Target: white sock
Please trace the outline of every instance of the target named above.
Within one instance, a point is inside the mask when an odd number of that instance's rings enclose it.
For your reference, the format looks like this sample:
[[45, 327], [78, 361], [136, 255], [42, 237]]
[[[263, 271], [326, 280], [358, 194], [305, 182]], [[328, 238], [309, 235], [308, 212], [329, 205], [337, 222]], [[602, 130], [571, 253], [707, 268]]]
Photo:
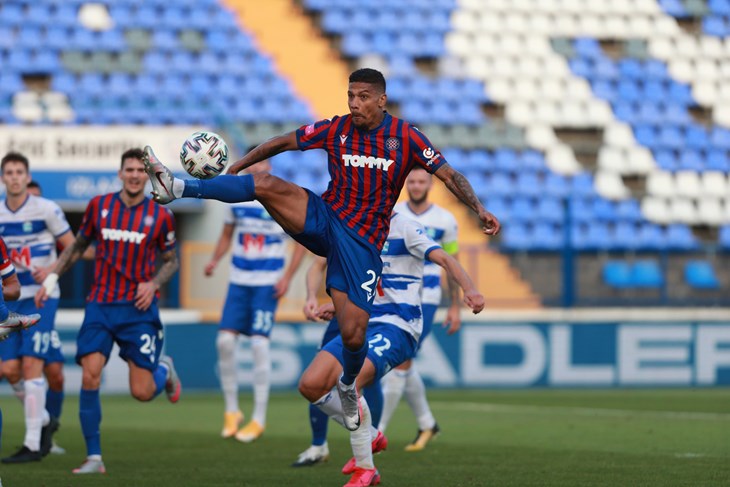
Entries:
[[383, 408], [379, 425], [378, 427], [380, 431], [385, 432], [388, 424], [404, 392], [408, 371], [403, 371], [396, 368], [383, 377], [381, 381], [383, 392]]
[[217, 337], [216, 344], [218, 352], [218, 362], [220, 381], [223, 394], [226, 412], [236, 412], [239, 410], [238, 397], [238, 386], [236, 372], [235, 351], [238, 337], [236, 334], [225, 331], [219, 331]]
[[427, 430], [433, 428], [436, 423], [435, 419], [430, 409], [426, 396], [426, 390], [423, 381], [414, 364], [411, 368], [406, 380], [405, 387], [405, 396], [408, 403], [415, 415], [417, 419], [419, 430]]
[[47, 384], [45, 378], [41, 377], [25, 381], [25, 401], [24, 403], [25, 409], [26, 435], [25, 436], [24, 445], [33, 451], [40, 451], [41, 430], [44, 422], [44, 412], [46, 417], [49, 417], [45, 407]]
[[172, 191], [173, 195], [177, 198], [181, 198], [183, 195], [183, 193], [185, 185], [184, 180], [176, 178], [174, 178], [173, 183]]
[[372, 452], [372, 422], [369, 407], [364, 397], [360, 398], [362, 410], [361, 423], [357, 430], [350, 432], [350, 441], [353, 453], [356, 460], [356, 466], [361, 468], [370, 469], [374, 469], [374, 464]]
[[14, 394], [24, 405], [25, 397], [25, 389], [24, 380], [20, 379], [15, 383], [10, 385]]
[[258, 422], [261, 426], [265, 426], [266, 422], [266, 415], [269, 397], [271, 365], [270, 354], [270, 342], [268, 338], [261, 336], [255, 335], [251, 337], [251, 346], [254, 360], [253, 377], [254, 406], [252, 419]]
[[87, 460], [92, 461], [100, 461], [102, 460], [102, 456], [99, 454], [95, 454], [93, 455], [89, 455], [87, 456]]
[[337, 423], [344, 427], [343, 410], [338, 392], [333, 388], [332, 390], [313, 404]]

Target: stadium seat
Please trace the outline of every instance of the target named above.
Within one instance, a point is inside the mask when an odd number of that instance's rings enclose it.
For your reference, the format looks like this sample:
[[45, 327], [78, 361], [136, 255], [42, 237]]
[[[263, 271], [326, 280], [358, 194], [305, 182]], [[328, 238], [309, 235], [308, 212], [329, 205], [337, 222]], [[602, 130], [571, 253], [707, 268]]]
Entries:
[[642, 288], [660, 288], [664, 283], [664, 279], [662, 271], [657, 261], [650, 259], [642, 259], [634, 262], [631, 268], [631, 283], [633, 287]]
[[685, 263], [684, 274], [685, 282], [693, 288], [698, 289], [712, 290], [720, 288], [720, 282], [711, 263], [704, 260], [692, 260]]
[[602, 273], [603, 282], [609, 286], [619, 289], [624, 289], [633, 287], [634, 285], [631, 267], [627, 262], [623, 261], [610, 260], [604, 263]]
[[692, 233], [690, 229], [687, 225], [677, 224], [672, 224], [667, 227], [666, 235], [667, 249], [680, 251], [693, 250], [700, 248], [696, 238]]

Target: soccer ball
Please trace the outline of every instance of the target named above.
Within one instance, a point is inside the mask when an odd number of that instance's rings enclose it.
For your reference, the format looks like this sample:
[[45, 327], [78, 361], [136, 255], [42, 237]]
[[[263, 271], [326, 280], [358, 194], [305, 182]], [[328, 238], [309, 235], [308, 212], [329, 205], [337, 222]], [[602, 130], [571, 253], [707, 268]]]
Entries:
[[186, 172], [192, 176], [199, 179], [210, 179], [220, 174], [225, 170], [228, 160], [228, 148], [222, 137], [213, 132], [202, 131], [194, 133], [186, 139], [182, 146], [180, 153], [180, 157], [181, 163]]

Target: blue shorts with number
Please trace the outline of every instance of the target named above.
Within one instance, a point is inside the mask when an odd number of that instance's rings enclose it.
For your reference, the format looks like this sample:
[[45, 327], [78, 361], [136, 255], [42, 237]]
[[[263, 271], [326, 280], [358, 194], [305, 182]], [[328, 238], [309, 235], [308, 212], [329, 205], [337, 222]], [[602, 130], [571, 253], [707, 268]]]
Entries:
[[274, 315], [279, 301], [274, 297], [274, 286], [245, 286], [230, 284], [222, 314], [220, 329], [232, 330], [248, 336], [257, 335], [269, 337], [274, 323]]
[[154, 371], [158, 365], [158, 360], [162, 349], [164, 336], [162, 324], [160, 320], [158, 307], [156, 300], [145, 312], [136, 309], [133, 302], [115, 303], [107, 303], [87, 302], [85, 316], [77, 338], [77, 346], [76, 361], [80, 365], [82, 357], [95, 352], [102, 353], [108, 361], [114, 342], [118, 344], [121, 358], [126, 361], [130, 360], [139, 367]]
[[326, 287], [328, 291], [333, 288], [346, 293], [353, 303], [369, 313], [376, 291], [376, 286], [382, 271], [382, 263], [378, 249], [349, 229], [327, 204], [318, 196], [308, 190], [309, 196], [305, 226], [303, 233], [291, 235], [293, 238], [315, 254], [326, 257], [328, 266], [327, 270]]
[[[417, 345], [416, 340], [410, 334], [394, 325], [376, 322], [369, 322], [366, 337], [369, 347], [366, 357], [374, 364], [376, 373], [375, 381], [379, 380], [392, 369], [404, 362], [414, 357]], [[343, 365], [342, 357], [343, 345], [341, 336], [337, 336], [327, 343], [322, 350], [329, 352]]]
[[434, 319], [435, 314], [437, 310], [437, 305], [429, 304], [423, 304], [421, 305], [423, 317], [423, 326], [422, 333], [419, 340], [418, 347], [417, 351], [420, 351], [421, 346], [425, 339], [431, 332], [433, 327]]
[[10, 310], [23, 314], [41, 313], [41, 320], [35, 326], [17, 333], [13, 333], [4, 341], [0, 343], [0, 358], [4, 361], [18, 359], [25, 356], [35, 357], [47, 363], [64, 362], [60, 339], [54, 327], [55, 318], [59, 302], [57, 298], [47, 300], [43, 308], [39, 310], [35, 305], [33, 298], [29, 298], [5, 303]]

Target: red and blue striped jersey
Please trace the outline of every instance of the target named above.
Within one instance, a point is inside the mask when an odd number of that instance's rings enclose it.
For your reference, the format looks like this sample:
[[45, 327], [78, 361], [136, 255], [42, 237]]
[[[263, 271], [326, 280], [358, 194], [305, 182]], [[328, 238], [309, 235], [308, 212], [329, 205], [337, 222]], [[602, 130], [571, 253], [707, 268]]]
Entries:
[[[0, 239], [0, 280], [3, 280], [11, 276], [16, 272], [9, 253], [8, 249], [4, 240], [1, 236]], [[0, 301], [2, 296], [0, 292]]]
[[358, 130], [352, 123], [351, 115], [336, 116], [331, 120], [321, 120], [313, 124], [301, 127], [295, 132], [299, 150], [324, 149], [328, 155], [328, 168], [331, 179], [327, 190], [323, 193], [322, 198], [348, 227], [353, 230], [361, 237], [381, 250], [389, 230], [390, 216], [408, 174], [414, 165], [419, 164], [432, 174], [446, 162], [441, 153], [434, 148], [426, 136], [409, 123], [385, 113], [384, 119], [379, 126], [369, 131]]
[[117, 192], [94, 197], [88, 204], [78, 233], [89, 241], [96, 240], [96, 247], [94, 277], [90, 293], [86, 300], [104, 303], [134, 301], [138, 284], [152, 280], [156, 270], [157, 251], [163, 252], [174, 249], [176, 243], [174, 217], [169, 210], [147, 198], [140, 203], [128, 208]]

